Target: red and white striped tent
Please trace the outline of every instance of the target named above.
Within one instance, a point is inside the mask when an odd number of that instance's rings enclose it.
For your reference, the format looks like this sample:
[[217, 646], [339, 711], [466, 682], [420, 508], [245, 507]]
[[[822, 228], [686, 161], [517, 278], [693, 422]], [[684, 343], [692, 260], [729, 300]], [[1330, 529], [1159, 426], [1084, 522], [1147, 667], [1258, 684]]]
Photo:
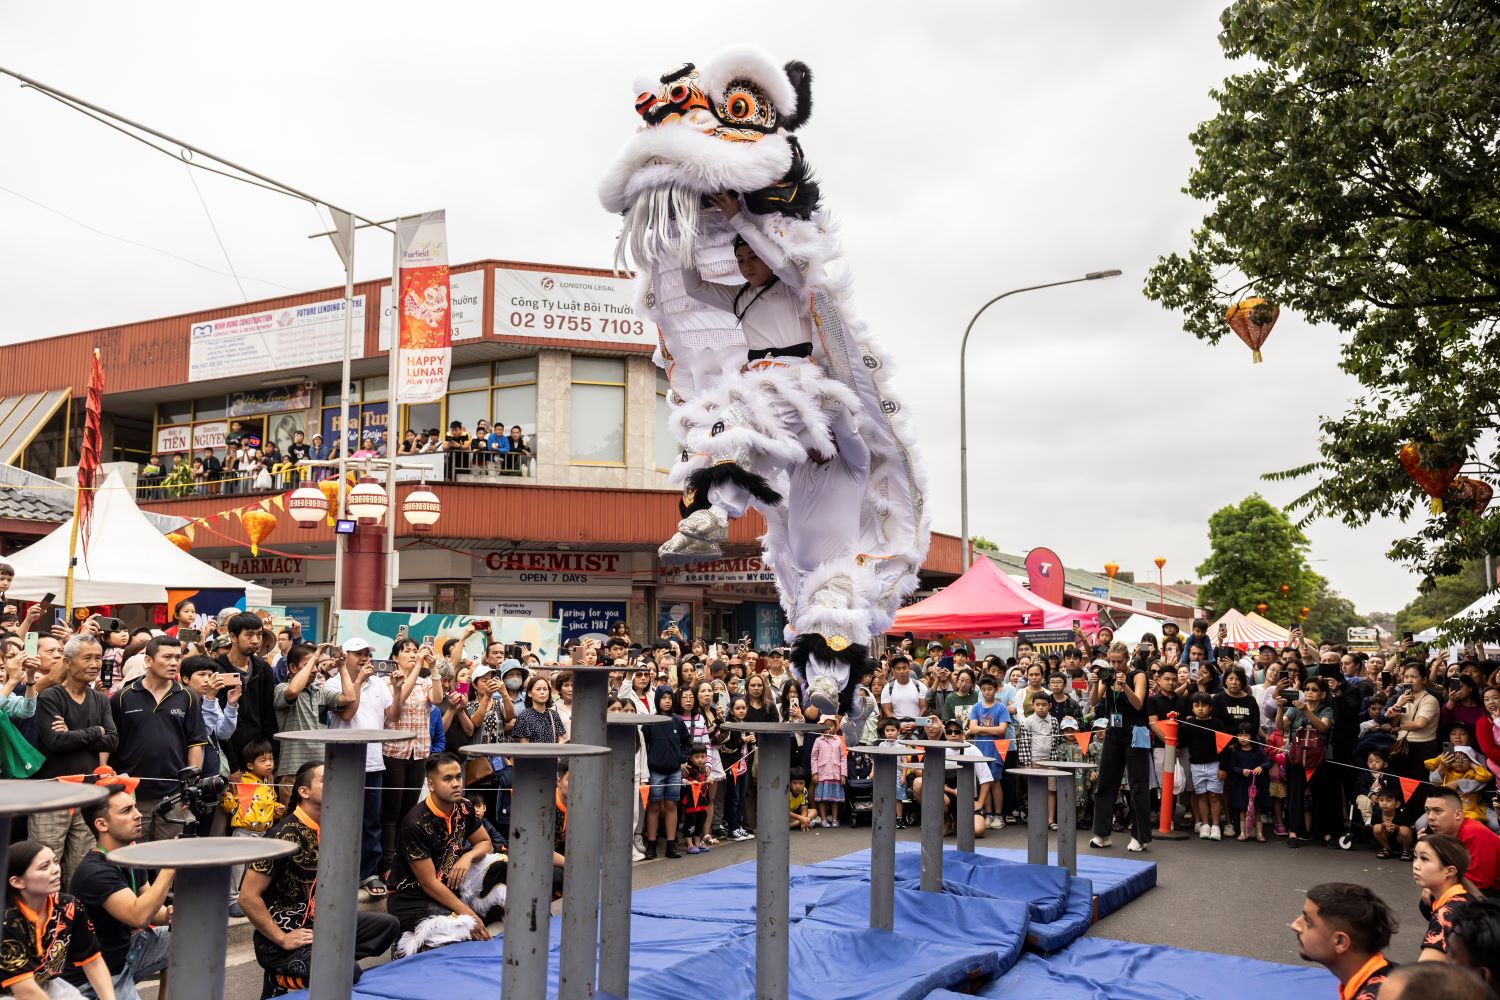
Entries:
[[1209, 636], [1218, 644], [1219, 625], [1225, 626], [1227, 631], [1224, 643], [1241, 650], [1253, 650], [1265, 645], [1281, 649], [1289, 644], [1288, 633], [1263, 620], [1258, 622], [1234, 609], [1230, 609], [1209, 628]]

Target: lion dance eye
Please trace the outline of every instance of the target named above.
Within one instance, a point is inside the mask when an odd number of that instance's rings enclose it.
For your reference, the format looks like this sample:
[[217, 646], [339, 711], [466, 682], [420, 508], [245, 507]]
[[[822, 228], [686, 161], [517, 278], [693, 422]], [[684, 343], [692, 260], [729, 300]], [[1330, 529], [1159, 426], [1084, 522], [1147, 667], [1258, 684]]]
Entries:
[[729, 94], [724, 105], [730, 117], [738, 119], [746, 119], [755, 115], [758, 107], [757, 102], [754, 96], [744, 91], [737, 91]]
[[717, 436], [725, 432], [725, 425], [723, 421], [718, 421], [712, 425], [710, 432], [711, 436]]
[[672, 87], [668, 94], [669, 101], [674, 104], [679, 104], [686, 100], [688, 93], [688, 89], [685, 85], [677, 84]]

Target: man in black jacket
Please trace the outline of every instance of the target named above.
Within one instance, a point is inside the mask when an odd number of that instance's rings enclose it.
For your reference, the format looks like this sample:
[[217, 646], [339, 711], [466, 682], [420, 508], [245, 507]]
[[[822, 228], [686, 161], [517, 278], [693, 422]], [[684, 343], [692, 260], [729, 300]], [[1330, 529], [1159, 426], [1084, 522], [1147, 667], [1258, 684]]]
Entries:
[[[236, 673], [244, 687], [240, 701], [238, 723], [227, 750], [231, 768], [237, 771], [244, 768], [243, 749], [249, 743], [256, 740], [272, 741], [275, 733], [274, 676], [265, 659], [258, 655], [263, 626], [260, 617], [254, 613], [244, 612], [232, 616], [225, 627], [231, 639], [229, 647], [217, 658], [226, 673]], [[218, 695], [221, 705], [227, 704], [227, 691], [221, 691]]]
[[[64, 775], [90, 775], [100, 764], [100, 755], [118, 749], [118, 735], [107, 695], [93, 689], [102, 665], [102, 649], [97, 639], [87, 633], [72, 636], [63, 647], [62, 683], [48, 687], [37, 696], [36, 715], [40, 748], [47, 756], [35, 777], [48, 780]], [[52, 847], [62, 866], [65, 885], [93, 845], [93, 836], [79, 809], [37, 814], [30, 819], [31, 837]]]

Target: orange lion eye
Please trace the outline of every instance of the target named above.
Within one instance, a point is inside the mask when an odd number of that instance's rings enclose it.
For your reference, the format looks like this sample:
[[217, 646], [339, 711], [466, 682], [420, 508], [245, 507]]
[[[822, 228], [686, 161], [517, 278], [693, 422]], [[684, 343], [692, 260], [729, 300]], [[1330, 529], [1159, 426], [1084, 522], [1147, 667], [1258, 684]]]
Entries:
[[754, 96], [744, 91], [735, 91], [727, 96], [725, 107], [729, 116], [738, 119], [747, 119], [755, 115], [758, 105]]

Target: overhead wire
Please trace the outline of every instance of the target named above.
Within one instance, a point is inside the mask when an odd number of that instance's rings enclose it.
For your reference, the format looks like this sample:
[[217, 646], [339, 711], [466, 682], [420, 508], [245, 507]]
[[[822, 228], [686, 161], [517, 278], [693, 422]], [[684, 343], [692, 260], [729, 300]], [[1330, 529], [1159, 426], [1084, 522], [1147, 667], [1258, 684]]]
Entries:
[[188, 153], [184, 163], [187, 174], [205, 214], [206, 218], [243, 299], [248, 304], [250, 299], [237, 272], [207, 203], [198, 184], [191, 168], [190, 155]]

